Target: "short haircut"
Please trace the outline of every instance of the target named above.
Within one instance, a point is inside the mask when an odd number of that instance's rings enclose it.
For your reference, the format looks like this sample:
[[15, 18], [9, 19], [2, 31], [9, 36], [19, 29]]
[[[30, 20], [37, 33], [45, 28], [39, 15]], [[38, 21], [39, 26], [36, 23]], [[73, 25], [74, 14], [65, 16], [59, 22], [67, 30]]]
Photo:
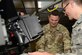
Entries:
[[77, 4], [81, 4], [82, 6], [82, 0], [74, 0]]
[[56, 10], [53, 11], [49, 13], [49, 17], [51, 15], [57, 16], [60, 16], [60, 13]]
[[[75, 3], [79, 5], [80, 3], [82, 6], [82, 0], [73, 0]], [[70, 0], [62, 0], [63, 3], [66, 3]]]
[[62, 12], [57, 11], [59, 10], [55, 10], [51, 12], [50, 11], [49, 16], [51, 15], [58, 16], [60, 18], [65, 14]]
[[66, 3], [70, 0], [62, 0], [63, 3]]

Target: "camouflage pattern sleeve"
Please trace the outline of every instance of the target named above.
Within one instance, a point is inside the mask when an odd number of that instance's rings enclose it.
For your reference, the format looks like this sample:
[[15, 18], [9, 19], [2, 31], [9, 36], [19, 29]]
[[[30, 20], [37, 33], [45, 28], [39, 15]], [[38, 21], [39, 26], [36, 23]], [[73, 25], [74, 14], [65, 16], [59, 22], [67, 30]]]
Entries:
[[46, 42], [45, 37], [45, 25], [43, 28], [43, 33], [44, 33], [41, 37], [36, 43], [36, 51], [46, 51], [44, 50], [45, 46], [45, 40]]
[[36, 50], [39, 51], [44, 51], [44, 46], [45, 48], [44, 44], [45, 46], [45, 41], [44, 36], [40, 36], [42, 37], [37, 41], [36, 46]]
[[65, 53], [69, 51], [71, 51], [71, 38], [69, 34], [69, 32], [64, 26], [62, 32], [63, 30], [62, 34], [63, 32], [63, 37], [64, 47], [64, 51]]

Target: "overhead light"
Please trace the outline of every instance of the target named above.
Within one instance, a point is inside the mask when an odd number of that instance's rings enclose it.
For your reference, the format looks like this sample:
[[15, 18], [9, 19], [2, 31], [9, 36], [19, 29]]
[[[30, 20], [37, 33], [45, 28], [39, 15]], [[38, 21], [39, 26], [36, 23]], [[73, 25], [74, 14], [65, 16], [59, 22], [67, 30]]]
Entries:
[[0, 1], [1, 3], [1, 0]]

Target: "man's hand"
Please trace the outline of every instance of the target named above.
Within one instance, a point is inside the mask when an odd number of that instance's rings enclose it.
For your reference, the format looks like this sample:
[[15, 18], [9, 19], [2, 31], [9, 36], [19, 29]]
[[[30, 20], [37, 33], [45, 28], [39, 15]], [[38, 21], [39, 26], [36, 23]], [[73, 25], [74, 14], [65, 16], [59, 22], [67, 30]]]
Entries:
[[33, 53], [28, 53], [28, 55], [54, 55], [47, 52], [31, 52]]

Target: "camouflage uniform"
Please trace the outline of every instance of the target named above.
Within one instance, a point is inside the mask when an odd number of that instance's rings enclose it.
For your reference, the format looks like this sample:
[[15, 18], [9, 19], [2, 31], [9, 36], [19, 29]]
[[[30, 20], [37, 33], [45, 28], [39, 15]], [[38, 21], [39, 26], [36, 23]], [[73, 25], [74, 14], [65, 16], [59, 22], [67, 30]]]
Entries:
[[69, 50], [71, 46], [70, 42], [70, 38], [68, 30], [63, 26], [64, 25], [59, 24], [55, 27], [54, 28], [49, 25], [51, 24], [48, 24], [44, 26], [43, 29], [44, 34], [39, 40], [36, 44], [36, 50], [39, 51], [46, 51], [52, 53], [58, 53], [67, 52], [68, 48]]
[[73, 26], [72, 35], [72, 44], [73, 44], [72, 48], [72, 52], [77, 52], [82, 54], [82, 14], [78, 20], [77, 20]]
[[72, 33], [72, 53], [68, 53], [64, 54], [65, 53], [61, 54], [55, 54], [58, 55], [82, 55], [82, 14], [81, 14], [79, 19], [77, 20], [73, 26]]

